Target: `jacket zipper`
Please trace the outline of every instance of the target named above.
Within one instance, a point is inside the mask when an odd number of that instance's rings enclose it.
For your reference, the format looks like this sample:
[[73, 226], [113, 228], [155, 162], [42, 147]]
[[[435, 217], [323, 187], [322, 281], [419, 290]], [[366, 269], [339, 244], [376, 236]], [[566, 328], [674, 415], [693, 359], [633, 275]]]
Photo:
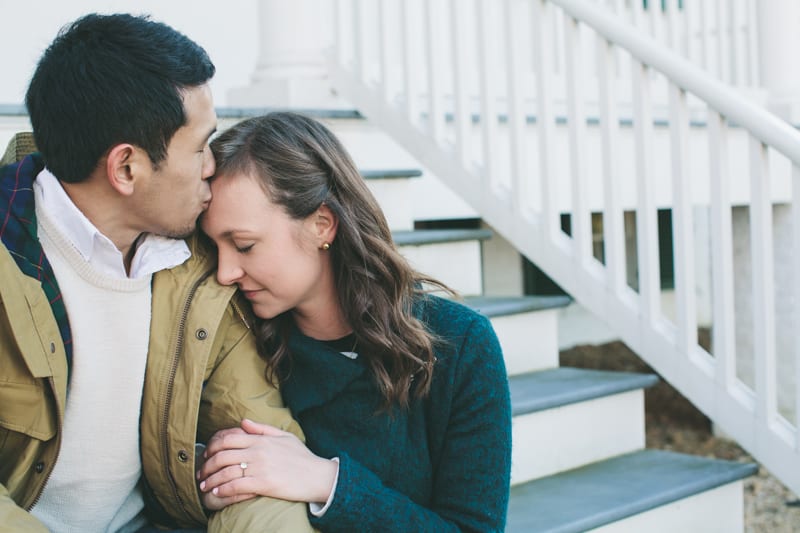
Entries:
[[168, 381], [161, 428], [162, 446], [162, 462], [166, 478], [169, 482], [174, 498], [179, 504], [181, 509], [186, 517], [191, 521], [193, 520], [185, 507], [184, 503], [179, 494], [176, 483], [170, 471], [169, 445], [167, 436], [169, 416], [174, 385], [174, 381], [178, 366], [185, 337], [185, 327], [188, 316], [190, 305], [200, 284], [214, 271], [210, 269], [193, 284], [185, 301], [179, 322], [177, 339]]
[[48, 379], [57, 408], [58, 420], [56, 452], [55, 456], [48, 469], [48, 471], [32, 503], [26, 509], [29, 513], [40, 499], [43, 493], [45, 487], [51, 476], [60, 453], [60, 446], [63, 433], [63, 415], [62, 408], [58, 400], [58, 397], [53, 377], [49, 377]]
[[234, 296], [231, 300], [231, 305], [247, 328], [247, 329], [251, 329], [250, 323], [246, 318], [244, 313], [241, 310], [239, 306], [236, 301]]

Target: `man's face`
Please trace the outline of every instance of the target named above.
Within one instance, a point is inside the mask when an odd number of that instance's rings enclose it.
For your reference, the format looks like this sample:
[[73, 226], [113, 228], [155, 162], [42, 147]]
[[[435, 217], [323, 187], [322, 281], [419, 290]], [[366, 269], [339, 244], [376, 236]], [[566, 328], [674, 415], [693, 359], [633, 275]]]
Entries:
[[184, 238], [193, 232], [197, 218], [210, 202], [211, 194], [208, 179], [215, 171], [214, 159], [208, 144], [211, 136], [216, 131], [217, 121], [210, 89], [207, 84], [184, 90], [184, 107], [188, 122], [176, 131], [168, 145], [166, 158], [142, 185], [138, 199], [146, 231], [171, 238]]

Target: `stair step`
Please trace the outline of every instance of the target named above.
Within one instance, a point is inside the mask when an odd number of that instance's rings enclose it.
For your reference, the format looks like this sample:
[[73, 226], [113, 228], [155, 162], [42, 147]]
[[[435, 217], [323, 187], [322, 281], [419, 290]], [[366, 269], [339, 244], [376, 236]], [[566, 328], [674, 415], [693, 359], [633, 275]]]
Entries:
[[[642, 450], [513, 487], [512, 486], [506, 532], [578, 532], [600, 527], [738, 481], [755, 473], [757, 465], [709, 459], [659, 450]], [[703, 513], [712, 516], [715, 521], [737, 514], [735, 510], [706, 508]], [[655, 524], [655, 528], [639, 529], [645, 531], [668, 531], [664, 524]], [[741, 488], [729, 493], [742, 499]], [[706, 530], [693, 527], [693, 531]], [[740, 522], [742, 514], [740, 510], [738, 517]], [[733, 508], [736, 502], [729, 502]]]
[[561, 367], [509, 377], [512, 413], [512, 484], [519, 484], [644, 448], [645, 443], [644, 404], [643, 389], [658, 382], [657, 376]]
[[365, 180], [374, 180], [397, 179], [415, 178], [422, 176], [421, 170], [417, 169], [361, 169], [359, 172]]
[[492, 231], [484, 229], [437, 229], [428, 230], [393, 231], [393, 238], [400, 251], [413, 266], [417, 270], [443, 282], [462, 295], [476, 295], [482, 293], [482, 283], [481, 240], [492, 238]]
[[494, 297], [479, 296], [465, 298], [463, 303], [490, 318], [503, 350], [508, 374], [513, 375], [558, 367], [559, 362], [558, 335], [558, 321], [559, 309], [569, 304], [572, 300], [566, 296], [552, 296]]
[[[291, 111], [323, 121], [330, 120], [364, 120], [363, 116], [357, 109], [351, 108], [350, 109], [344, 108], [339, 109], [327, 108], [303, 108], [301, 109], [289, 107], [263, 107], [241, 106], [222, 106], [215, 108], [217, 116], [219, 120], [232, 120], [237, 122], [245, 118], [260, 116], [271, 112], [280, 111]], [[0, 106], [0, 111], [4, 110], [6, 106]], [[21, 105], [20, 108], [25, 109]]]
[[594, 370], [564, 367], [519, 375], [508, 379], [512, 400], [513, 416], [564, 406], [597, 398], [650, 387], [658, 383], [659, 379], [656, 375]]
[[561, 308], [570, 304], [573, 300], [568, 296], [534, 296], [512, 297], [473, 296], [465, 298], [465, 303], [474, 309], [490, 318], [505, 316], [528, 312]]
[[427, 229], [423, 230], [419, 230], [397, 231], [393, 232], [393, 238], [397, 246], [419, 246], [433, 244], [472, 241], [479, 241], [489, 239], [493, 236], [492, 230], [484, 229]]

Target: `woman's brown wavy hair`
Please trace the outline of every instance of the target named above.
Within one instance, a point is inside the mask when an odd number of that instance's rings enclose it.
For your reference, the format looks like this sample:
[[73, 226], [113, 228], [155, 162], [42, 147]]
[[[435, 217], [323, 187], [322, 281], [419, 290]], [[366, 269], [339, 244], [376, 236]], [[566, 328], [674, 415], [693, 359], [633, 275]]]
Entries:
[[[338, 231], [330, 249], [338, 298], [346, 320], [353, 329], [360, 357], [364, 357], [383, 396], [385, 409], [397, 405], [405, 408], [409, 404], [413, 382], [413, 397], [423, 397], [428, 393], [433, 371], [435, 338], [412, 313], [412, 305], [426, 288], [437, 288], [453, 293], [442, 284], [415, 271], [396, 249], [384, 214], [359, 173], [350, 156], [336, 137], [318, 121], [295, 113], [276, 112], [242, 121], [218, 136], [211, 145], [217, 163], [217, 175], [244, 173], [260, 177], [263, 188], [271, 201], [282, 206], [292, 218], [301, 220], [311, 215], [324, 203], [338, 218]], [[278, 385], [287, 378], [291, 365], [288, 336], [293, 320], [289, 311], [269, 320], [257, 320], [256, 331], [260, 352], [267, 362], [267, 377]]]

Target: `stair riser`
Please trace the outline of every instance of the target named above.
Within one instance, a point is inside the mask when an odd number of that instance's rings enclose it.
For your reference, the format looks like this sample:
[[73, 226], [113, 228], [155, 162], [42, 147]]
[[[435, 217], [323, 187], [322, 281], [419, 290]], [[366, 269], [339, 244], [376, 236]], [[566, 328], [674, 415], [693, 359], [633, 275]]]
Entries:
[[736, 481], [627, 518], [590, 531], [596, 533], [669, 533], [682, 532], [727, 533], [743, 531], [743, 482]]
[[391, 230], [413, 230], [414, 224], [410, 180], [415, 178], [405, 179], [399, 178], [397, 179], [372, 179], [366, 180], [367, 186], [378, 201], [383, 211]]
[[457, 241], [415, 246], [407, 245], [398, 247], [400, 251], [418, 271], [441, 281], [462, 295], [479, 295], [482, 291], [481, 250], [479, 241]]
[[536, 370], [555, 368], [559, 366], [557, 329], [558, 309], [553, 309], [494, 317], [490, 319], [500, 342], [504, 354], [508, 375], [514, 375]]
[[643, 390], [635, 390], [622, 393], [514, 417], [512, 424], [513, 447], [512, 452], [512, 485], [532, 480], [643, 448], [645, 443]]

